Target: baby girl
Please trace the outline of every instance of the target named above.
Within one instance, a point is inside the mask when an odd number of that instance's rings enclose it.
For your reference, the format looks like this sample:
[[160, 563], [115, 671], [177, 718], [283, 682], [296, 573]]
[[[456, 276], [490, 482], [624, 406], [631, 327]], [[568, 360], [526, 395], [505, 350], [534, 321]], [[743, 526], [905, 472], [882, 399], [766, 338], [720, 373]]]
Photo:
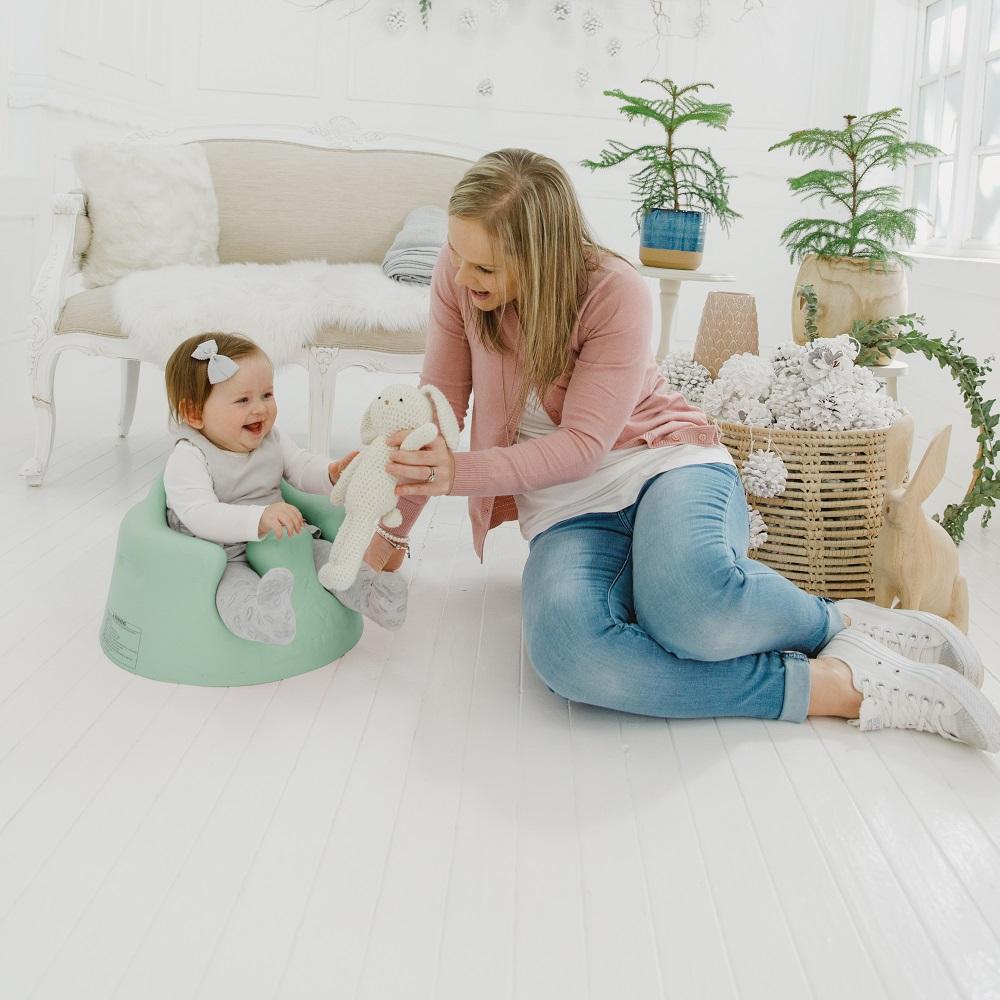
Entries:
[[[357, 452], [331, 463], [298, 447], [274, 428], [277, 411], [273, 388], [273, 369], [268, 356], [249, 340], [235, 335], [217, 333], [189, 338], [172, 353], [165, 370], [167, 395], [177, 440], [163, 473], [167, 502], [167, 522], [172, 529], [222, 545], [229, 559], [217, 591], [216, 606], [223, 621], [236, 636], [254, 641], [283, 645], [294, 640], [296, 625], [291, 599], [294, 579], [288, 568], [273, 568], [260, 578], [246, 561], [246, 543], [273, 533], [278, 538], [308, 529], [313, 535], [314, 560], [317, 570], [329, 560], [330, 543], [318, 537], [319, 530], [305, 523], [298, 508], [281, 500], [280, 483], [283, 478], [303, 492], [327, 494]], [[388, 628], [399, 628], [405, 617], [406, 583], [398, 573], [379, 573], [364, 562], [352, 587], [335, 595], [343, 604]]]

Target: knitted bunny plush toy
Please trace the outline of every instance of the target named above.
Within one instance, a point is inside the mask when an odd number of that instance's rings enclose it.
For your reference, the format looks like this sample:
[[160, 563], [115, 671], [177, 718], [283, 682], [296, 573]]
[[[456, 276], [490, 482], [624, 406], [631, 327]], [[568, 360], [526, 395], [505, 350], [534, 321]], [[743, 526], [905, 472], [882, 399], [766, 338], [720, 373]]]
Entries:
[[345, 507], [345, 517], [333, 542], [328, 563], [319, 570], [319, 581], [328, 589], [339, 591], [347, 590], [355, 580], [374, 528], [381, 519], [388, 527], [398, 526], [402, 520], [394, 490], [398, 480], [385, 470], [391, 452], [397, 450], [387, 445], [387, 438], [399, 430], [413, 428], [399, 447], [404, 450], [418, 450], [433, 441], [439, 429], [449, 448], [455, 449], [458, 443], [459, 429], [453, 410], [444, 395], [437, 387], [429, 384], [417, 389], [409, 385], [393, 385], [386, 387], [368, 407], [361, 424], [362, 449], [342, 473], [331, 493], [331, 504]]

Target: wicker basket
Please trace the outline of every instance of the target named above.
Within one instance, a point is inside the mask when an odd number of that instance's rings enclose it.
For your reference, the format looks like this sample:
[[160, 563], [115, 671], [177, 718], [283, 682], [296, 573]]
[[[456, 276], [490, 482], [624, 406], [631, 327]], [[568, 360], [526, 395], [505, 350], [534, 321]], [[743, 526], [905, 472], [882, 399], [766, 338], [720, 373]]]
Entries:
[[770, 448], [782, 456], [789, 473], [785, 492], [774, 498], [748, 497], [750, 503], [759, 511], [767, 527], [768, 541], [750, 554], [808, 592], [833, 599], [852, 598], [873, 599], [874, 591], [872, 560], [876, 538], [881, 530], [886, 482], [886, 430], [804, 431], [749, 427], [739, 424], [719, 423], [722, 440], [740, 469], [751, 450]]

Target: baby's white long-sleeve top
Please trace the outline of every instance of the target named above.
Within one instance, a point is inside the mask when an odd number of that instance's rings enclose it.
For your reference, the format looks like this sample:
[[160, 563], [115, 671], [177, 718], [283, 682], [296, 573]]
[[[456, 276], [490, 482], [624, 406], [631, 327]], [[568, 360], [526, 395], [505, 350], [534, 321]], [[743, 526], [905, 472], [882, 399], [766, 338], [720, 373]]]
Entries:
[[[221, 503], [217, 497], [204, 453], [190, 441], [178, 440], [167, 461], [163, 476], [168, 507], [174, 511], [182, 523], [197, 537], [223, 545], [259, 540], [259, 522], [267, 506]], [[284, 466], [283, 476], [291, 485], [304, 492], [323, 494], [330, 492], [329, 460], [300, 448], [287, 436], [278, 435]]]

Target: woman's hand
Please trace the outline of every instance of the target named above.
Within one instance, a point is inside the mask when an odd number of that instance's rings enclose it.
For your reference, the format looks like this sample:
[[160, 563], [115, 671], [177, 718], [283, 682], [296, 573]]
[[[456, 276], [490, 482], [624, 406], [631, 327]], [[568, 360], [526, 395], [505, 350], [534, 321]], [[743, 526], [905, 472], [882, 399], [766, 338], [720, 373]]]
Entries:
[[328, 473], [331, 485], [335, 485], [349, 464], [360, 452], [355, 450], [339, 460], [331, 463], [329, 466]]
[[[427, 497], [449, 494], [454, 482], [455, 470], [454, 456], [439, 432], [434, 440], [419, 450], [398, 450], [391, 452], [385, 469], [399, 480], [395, 489], [396, 497], [409, 495]], [[389, 446], [398, 449], [411, 430], [405, 429], [391, 435], [386, 441]]]
[[283, 530], [289, 536], [300, 533], [304, 525], [304, 519], [300, 511], [294, 506], [285, 502], [277, 502], [266, 507], [260, 519], [258, 530], [260, 538], [264, 538], [270, 531], [274, 532], [276, 538], [281, 539]]

